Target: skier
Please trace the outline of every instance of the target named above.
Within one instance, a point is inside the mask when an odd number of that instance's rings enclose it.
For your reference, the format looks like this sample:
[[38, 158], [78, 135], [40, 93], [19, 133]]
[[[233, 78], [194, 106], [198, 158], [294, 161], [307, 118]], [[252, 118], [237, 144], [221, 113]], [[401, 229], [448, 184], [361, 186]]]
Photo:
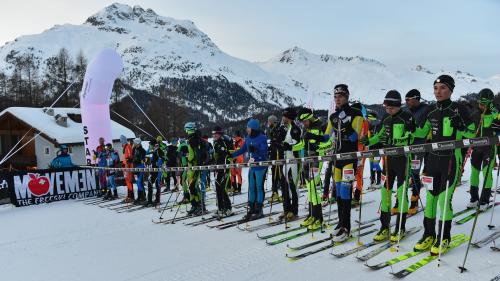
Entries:
[[[232, 168], [231, 171], [231, 191], [237, 194], [241, 193], [242, 181], [242, 168]], [[234, 148], [235, 150], [239, 149], [243, 146], [244, 142], [244, 141], [241, 135], [240, 131], [236, 131], [235, 134], [233, 138], [234, 144]], [[244, 161], [243, 155], [238, 156], [240, 157], [236, 157], [234, 161], [237, 163], [243, 163]]]
[[[281, 139], [284, 139], [284, 135], [286, 132], [284, 131], [282, 126], [279, 126], [277, 117], [275, 115], [271, 115], [268, 117], [267, 128], [268, 126], [267, 135], [270, 141], [269, 150], [269, 160], [276, 160], [283, 159], [283, 152], [279, 148]], [[282, 166], [278, 165], [274, 165], [271, 167], [272, 179], [272, 195], [270, 200], [273, 202], [280, 202], [281, 200], [278, 192], [281, 181], [281, 172]]]
[[[107, 176], [108, 190], [106, 194], [103, 199], [108, 200], [117, 199], [118, 197], [116, 184], [115, 180], [116, 172], [115, 170], [107, 170]], [[107, 164], [107, 167], [112, 168], [117, 168], [120, 161], [118, 153], [114, 150], [112, 145], [113, 144], [110, 143], [106, 144], [107, 156], [106, 160]]]
[[[200, 165], [202, 157], [202, 143], [201, 134], [194, 122], [187, 122], [184, 127], [184, 129], [187, 135], [187, 146], [188, 152], [187, 159], [188, 167], [196, 166]], [[191, 209], [188, 211], [188, 215], [202, 215], [204, 210], [202, 204], [203, 204], [201, 194], [198, 185], [200, 177], [200, 171], [187, 170], [187, 174], [188, 188], [190, 196]]]
[[[333, 136], [335, 153], [353, 152], [358, 150], [358, 137], [361, 131], [363, 120], [362, 113], [349, 105], [349, 92], [347, 84], [339, 84], [334, 87], [334, 99], [337, 110], [329, 116], [328, 126], [324, 134]], [[352, 160], [336, 160], [334, 165], [333, 178], [335, 180], [339, 222], [333, 232], [333, 240], [337, 242], [346, 240], [350, 235], [351, 226], [350, 221], [352, 190], [352, 185], [355, 178], [355, 174], [357, 159]]]
[[[493, 179], [492, 170], [494, 166], [497, 147], [495, 146], [481, 146], [472, 148], [471, 161], [470, 192], [471, 197], [470, 202], [467, 206], [469, 208], [475, 208], [479, 206], [481, 211], [485, 211], [489, 204]], [[496, 136], [500, 127], [500, 123], [498, 119], [498, 112], [493, 102], [494, 94], [490, 89], [485, 88], [480, 91], [479, 94], [478, 106], [481, 112], [481, 119], [478, 124], [479, 128], [477, 137], [489, 137]], [[479, 175], [482, 170], [483, 180], [486, 182], [479, 198]]]
[[[133, 150], [131, 141], [127, 141], [127, 139], [124, 135], [120, 135], [120, 142], [122, 146], [123, 157], [122, 164], [122, 168], [133, 168]], [[124, 203], [132, 203], [134, 200], [134, 193], [132, 181], [133, 177], [133, 172], [124, 170], [123, 174], [124, 174], [125, 181], [127, 188], [127, 196], [124, 200]]]
[[[228, 173], [229, 169], [220, 169], [216, 171], [216, 191], [218, 211], [216, 212], [215, 217], [219, 218], [226, 217], [232, 215], [232, 210], [231, 202], [228, 195], [227, 190], [229, 186], [230, 180]], [[223, 129], [217, 125], [212, 132], [213, 136], [214, 148], [214, 159], [216, 165], [228, 164], [233, 161], [230, 157], [230, 151], [234, 150], [233, 144], [233, 140], [228, 136], [223, 134]]]
[[[380, 186], [381, 182], [381, 178], [382, 170], [380, 164], [381, 157], [372, 157], [369, 159], [370, 167], [370, 184], [371, 188], [375, 188]], [[376, 112], [368, 112], [369, 128], [369, 136], [372, 136], [378, 132], [380, 127], [380, 120], [378, 120], [378, 116]], [[384, 146], [380, 143], [373, 145], [369, 148], [373, 150], [382, 148]]]
[[[104, 138], [100, 137], [99, 140], [99, 144], [94, 151], [93, 159], [98, 162], [97, 163], [98, 167], [106, 167], [106, 160], [107, 154], [105, 146], [105, 142]], [[101, 195], [106, 194], [107, 191], [106, 172], [103, 168], [98, 170], [98, 174], [100, 189], [101, 193], [98, 193], [98, 197], [103, 196]]]
[[[232, 153], [231, 158], [235, 158], [247, 152], [249, 153], [249, 162], [264, 161], [268, 159], [267, 144], [267, 139], [265, 135], [261, 133], [260, 124], [258, 120], [254, 119], [250, 119], [247, 124], [247, 136], [242, 147], [233, 153]], [[248, 204], [249, 208], [247, 213], [243, 218], [247, 220], [254, 220], [263, 217], [263, 212], [262, 208], [264, 199], [264, 179], [267, 168], [262, 166], [260, 167], [250, 167], [248, 174], [248, 186], [249, 198]]]
[[[355, 181], [353, 201], [356, 206], [359, 204], [364, 182], [363, 179], [364, 170], [364, 166], [365, 158], [358, 158], [357, 160]], [[369, 128], [368, 115], [366, 107], [360, 103], [356, 102], [350, 106], [357, 109], [362, 113], [363, 119], [360, 134], [361, 137], [369, 135]], [[367, 148], [363, 144], [358, 141], [358, 151], [363, 151]]]
[[[142, 146], [140, 138], [134, 138], [134, 145], [132, 153], [133, 164], [134, 168], [145, 168], [144, 161], [145, 163], [146, 152]], [[137, 191], [137, 198], [134, 202], [135, 205], [142, 204], [146, 201], [145, 194], [143, 179], [144, 176], [144, 172], [140, 171], [136, 173], [137, 177], [136, 179]]]
[[[181, 139], [179, 141], [178, 149], [179, 161], [182, 167], [188, 167], [188, 160], [187, 160], [189, 152], [188, 145], [186, 141], [187, 140]], [[190, 202], [190, 196], [188, 188], [188, 183], [187, 179], [188, 175], [188, 171], [182, 171], [180, 175], [180, 180], [181, 186], [183, 190], [183, 198], [180, 203], [186, 204]]]
[[52, 160], [49, 166], [49, 168], [53, 169], [64, 168], [74, 167], [74, 165], [72, 162], [71, 157], [68, 152], [68, 146], [64, 145], [61, 145], [56, 157]]
[[[161, 177], [161, 172], [150, 172], [150, 179], [148, 182], [148, 188], [147, 201], [144, 206], [151, 206], [156, 207], [160, 203], [161, 189], [160, 183]], [[164, 155], [164, 151], [160, 148], [160, 144], [158, 143], [158, 139], [153, 139], [149, 141], [149, 148], [145, 155], [150, 155], [152, 168], [161, 168], [163, 164]], [[156, 189], [155, 201], [153, 204], [153, 184], [155, 185]]]
[[[177, 151], [176, 140], [172, 138], [172, 141], [168, 144], [167, 148], [166, 157], [166, 166], [169, 167], [176, 167], [178, 162], [177, 160], [178, 156]], [[167, 173], [166, 171], [166, 176], [164, 177], [165, 181], [165, 190], [162, 192], [166, 192], [171, 190], [170, 187], [171, 180], [172, 178], [174, 183], [173, 187], [173, 191], [178, 191], [177, 186], [176, 172], [172, 171], [168, 171]]]
[[[380, 215], [381, 227], [379, 231], [372, 239], [376, 242], [380, 242], [389, 238], [391, 214], [390, 212], [391, 200], [391, 191], [395, 182], [397, 182], [397, 198], [399, 203], [397, 209], [397, 217], [395, 230], [390, 236], [391, 242], [398, 242], [405, 234], [405, 227], [408, 209], [408, 196], [406, 191], [408, 184], [407, 176], [409, 172], [409, 157], [401, 154], [396, 156], [387, 156], [384, 169], [386, 176], [386, 188], [381, 187], [381, 206]], [[361, 140], [362, 143], [369, 146], [380, 143], [387, 147], [397, 147], [410, 145], [412, 140], [411, 134], [415, 131], [416, 127], [415, 121], [411, 113], [401, 110], [401, 96], [399, 92], [395, 90], [389, 90], [384, 99], [384, 103], [385, 109], [388, 114], [382, 121], [382, 125], [378, 132], [370, 138], [365, 136]]]
[[[291, 221], [296, 219], [298, 214], [298, 195], [297, 186], [299, 179], [298, 168], [298, 164], [288, 164], [283, 165], [281, 181], [281, 187], [283, 199], [283, 214], [279, 215], [279, 220]], [[299, 157], [299, 151], [304, 148], [304, 144], [301, 138], [301, 130], [295, 121], [297, 114], [296, 110], [293, 108], [286, 108], [282, 114], [282, 129], [284, 133], [279, 141], [279, 145], [285, 160], [295, 159]]]
[[[462, 156], [459, 148], [454, 150], [438, 151], [429, 152], [426, 162], [426, 175], [433, 178], [432, 190], [428, 190], [426, 196], [426, 203], [424, 217], [424, 232], [423, 236], [414, 247], [416, 251], [421, 251], [430, 250], [432, 255], [439, 255], [440, 247], [444, 253], [447, 249], [451, 238], [451, 224], [453, 216], [452, 201], [454, 190], [461, 170]], [[436, 142], [462, 139], [462, 137], [474, 137], [475, 126], [468, 113], [464, 107], [458, 103], [450, 100], [455, 84], [454, 79], [448, 75], [441, 75], [434, 82], [434, 93], [437, 103], [430, 106], [428, 113], [426, 115], [424, 125], [415, 131], [414, 136], [424, 138], [431, 132], [431, 142]], [[438, 201], [441, 209], [439, 228], [439, 234], [436, 238], [435, 224], [437, 213], [437, 207]], [[443, 234], [443, 239], [441, 242], [441, 234]]]
[[[422, 153], [412, 154], [414, 164], [411, 169], [412, 195], [410, 201], [410, 206], [408, 212], [411, 215], [415, 214], [418, 210], [418, 201], [420, 198], [420, 190], [421, 188], [420, 175], [423, 159], [424, 161], [424, 154]], [[416, 123], [418, 127], [423, 127], [425, 120], [425, 114], [428, 110], [429, 106], [425, 103], [421, 102], [421, 96], [420, 92], [416, 89], [412, 89], [406, 94], [405, 99], [406, 105], [409, 111], [413, 114]], [[424, 144], [427, 140], [424, 138], [414, 138], [413, 144], [417, 145], [420, 144]]]
[[[315, 230], [321, 228], [323, 221], [321, 194], [317, 189], [317, 186], [321, 184], [321, 173], [323, 165], [323, 162], [317, 162], [304, 165], [305, 174], [307, 175], [306, 182], [308, 194], [309, 210], [309, 214], [308, 216], [301, 225], [303, 226], [307, 226], [309, 230]], [[323, 153], [319, 153], [320, 149], [320, 143], [325, 141], [325, 138], [323, 134], [325, 128], [323, 126], [322, 121], [315, 117], [311, 109], [304, 109], [299, 116], [299, 121], [301, 121], [304, 127], [303, 140], [306, 157], [324, 155]]]

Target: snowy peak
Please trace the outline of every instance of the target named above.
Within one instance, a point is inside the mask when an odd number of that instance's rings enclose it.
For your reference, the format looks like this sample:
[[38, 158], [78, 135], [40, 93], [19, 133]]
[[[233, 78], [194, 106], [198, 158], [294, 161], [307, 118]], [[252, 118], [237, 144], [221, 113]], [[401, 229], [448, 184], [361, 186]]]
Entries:
[[378, 61], [374, 59], [367, 58], [360, 56], [349, 57], [341, 56], [336, 56], [328, 54], [323, 54], [319, 55], [311, 53], [299, 47], [295, 46], [295, 47], [288, 49], [284, 51], [279, 55], [264, 63], [276, 63], [278, 62], [283, 64], [296, 65], [300, 64], [305, 65], [311, 65], [319, 63], [324, 64], [344, 63], [351, 64], [368, 64], [377, 66], [381, 67], [385, 67], [385, 65]]

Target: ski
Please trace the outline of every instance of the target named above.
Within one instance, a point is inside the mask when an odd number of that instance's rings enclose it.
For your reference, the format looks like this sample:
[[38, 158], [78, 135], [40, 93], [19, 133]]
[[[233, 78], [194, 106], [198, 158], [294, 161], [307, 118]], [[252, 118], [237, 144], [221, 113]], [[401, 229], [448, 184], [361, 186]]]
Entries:
[[242, 210], [240, 210], [232, 213], [231, 215], [223, 217], [213, 217], [202, 219], [195, 221], [187, 223], [185, 223], [185, 225], [190, 226], [197, 226], [205, 224], [210, 222], [217, 221], [223, 222], [224, 219], [227, 218], [244, 213], [246, 211]]
[[476, 248], [480, 248], [490, 243], [500, 237], [500, 230], [498, 230], [485, 237], [470, 244]]
[[167, 219], [160, 220], [156, 221], [153, 219], [152, 220], [153, 223], [158, 224], [175, 224], [176, 222], [185, 220], [198, 217], [202, 217], [210, 214], [214, 212], [212, 211], [208, 211], [210, 212], [205, 212], [204, 214], [196, 215], [188, 215], [175, 218]]
[[[456, 224], [460, 225], [465, 223], [473, 219], [474, 219], [475, 215], [476, 215], [476, 211], [474, 211], [474, 212], [456, 221], [455, 220], [455, 225]], [[500, 202], [496, 202], [498, 203], [488, 205], [487, 209], [485, 211], [481, 211], [477, 214], [479, 215], [483, 213], [484, 213], [490, 209], [495, 205], [500, 205]]]
[[[357, 239], [357, 236], [352, 236], [347, 239], [347, 240], [340, 242], [332, 242], [316, 249], [293, 256], [286, 254], [287, 258], [292, 261], [295, 261], [309, 256], [326, 250], [334, 247], [341, 244], [353, 241], [355, 239]], [[377, 231], [376, 229], [373, 229], [366, 232], [362, 233], [361, 233], [360, 237], [370, 234], [371, 234]]]
[[491, 246], [490, 249], [493, 251], [500, 251], [500, 248], [499, 248], [495, 246]]
[[221, 224], [223, 225], [216, 226], [217, 229], [221, 230], [236, 226], [240, 224], [245, 223], [251, 221], [256, 221], [265, 218], [275, 215], [279, 213], [277, 210], [276, 212], [274, 212], [266, 214], [259, 218], [253, 220], [241, 219], [227, 223]]
[[[324, 242], [329, 241], [333, 238], [332, 237], [331, 234], [329, 237], [308, 243], [297, 246], [290, 246], [288, 243], [287, 248], [291, 251], [299, 251], [307, 248]], [[364, 225], [359, 228], [357, 228], [350, 231], [354, 233], [360, 231], [358, 230], [363, 230], [370, 227], [374, 226], [374, 224], [370, 224], [368, 225]]]
[[[355, 247], [340, 253], [332, 253], [335, 257], [342, 258], [348, 256], [352, 254], [369, 248], [376, 245], [380, 244], [380, 242], [372, 241]], [[401, 241], [407, 237], [420, 231], [422, 227], [412, 227], [405, 232], [405, 236], [399, 241]], [[390, 241], [389, 244], [391, 244]]]
[[370, 259], [390, 248], [392, 247], [392, 243], [390, 242], [385, 242], [387, 243], [383, 244], [379, 247], [369, 252], [362, 256], [356, 257], [359, 261], [365, 261], [365, 262]]
[[[428, 251], [416, 251], [414, 250], [407, 253], [401, 255], [389, 260], [374, 265], [364, 264], [369, 268], [374, 270], [378, 270], [384, 268], [388, 266], [391, 266], [395, 264], [406, 260], [426, 252]], [[464, 234], [453, 235], [452, 239], [458, 239], [466, 237]]]
[[[439, 255], [433, 255], [429, 254], [429, 255], [412, 264], [404, 269], [400, 271], [391, 274], [397, 278], [403, 278], [414, 272], [424, 266], [428, 264], [434, 260], [438, 259]], [[465, 243], [469, 240], [469, 236], [464, 235], [460, 237], [453, 236], [451, 241], [449, 245], [448, 251], [461, 245], [461, 244]], [[443, 255], [447, 253], [442, 254]]]

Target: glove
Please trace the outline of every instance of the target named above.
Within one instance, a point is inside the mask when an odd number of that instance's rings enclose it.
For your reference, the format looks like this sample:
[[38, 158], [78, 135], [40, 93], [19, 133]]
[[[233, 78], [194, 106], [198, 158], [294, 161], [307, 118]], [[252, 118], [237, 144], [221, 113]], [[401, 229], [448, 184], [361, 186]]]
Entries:
[[254, 153], [257, 152], [257, 148], [255, 146], [251, 145], [250, 145], [248, 150], [249, 150], [250, 153]]
[[291, 145], [288, 143], [287, 142], [283, 142], [282, 146], [283, 150], [287, 151], [291, 151], [292, 149], [292, 145]]
[[348, 136], [348, 140], [351, 142], [356, 142], [358, 140], [358, 136], [356, 132], [353, 132], [352, 134]]
[[365, 146], [369, 146], [369, 138], [367, 136], [363, 136], [360, 140], [360, 143]]

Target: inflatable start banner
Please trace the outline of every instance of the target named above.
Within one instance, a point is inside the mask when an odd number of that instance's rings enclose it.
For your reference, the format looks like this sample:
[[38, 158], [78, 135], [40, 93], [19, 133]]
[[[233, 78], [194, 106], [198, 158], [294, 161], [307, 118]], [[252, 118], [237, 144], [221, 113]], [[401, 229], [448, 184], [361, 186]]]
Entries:
[[99, 138], [103, 137], [106, 143], [112, 143], [111, 125], [109, 103], [114, 82], [121, 73], [123, 69], [123, 62], [119, 54], [109, 48], [99, 52], [87, 66], [82, 89], [80, 95], [80, 101], [84, 138], [86, 158], [87, 165], [91, 165], [94, 152], [99, 143]]

